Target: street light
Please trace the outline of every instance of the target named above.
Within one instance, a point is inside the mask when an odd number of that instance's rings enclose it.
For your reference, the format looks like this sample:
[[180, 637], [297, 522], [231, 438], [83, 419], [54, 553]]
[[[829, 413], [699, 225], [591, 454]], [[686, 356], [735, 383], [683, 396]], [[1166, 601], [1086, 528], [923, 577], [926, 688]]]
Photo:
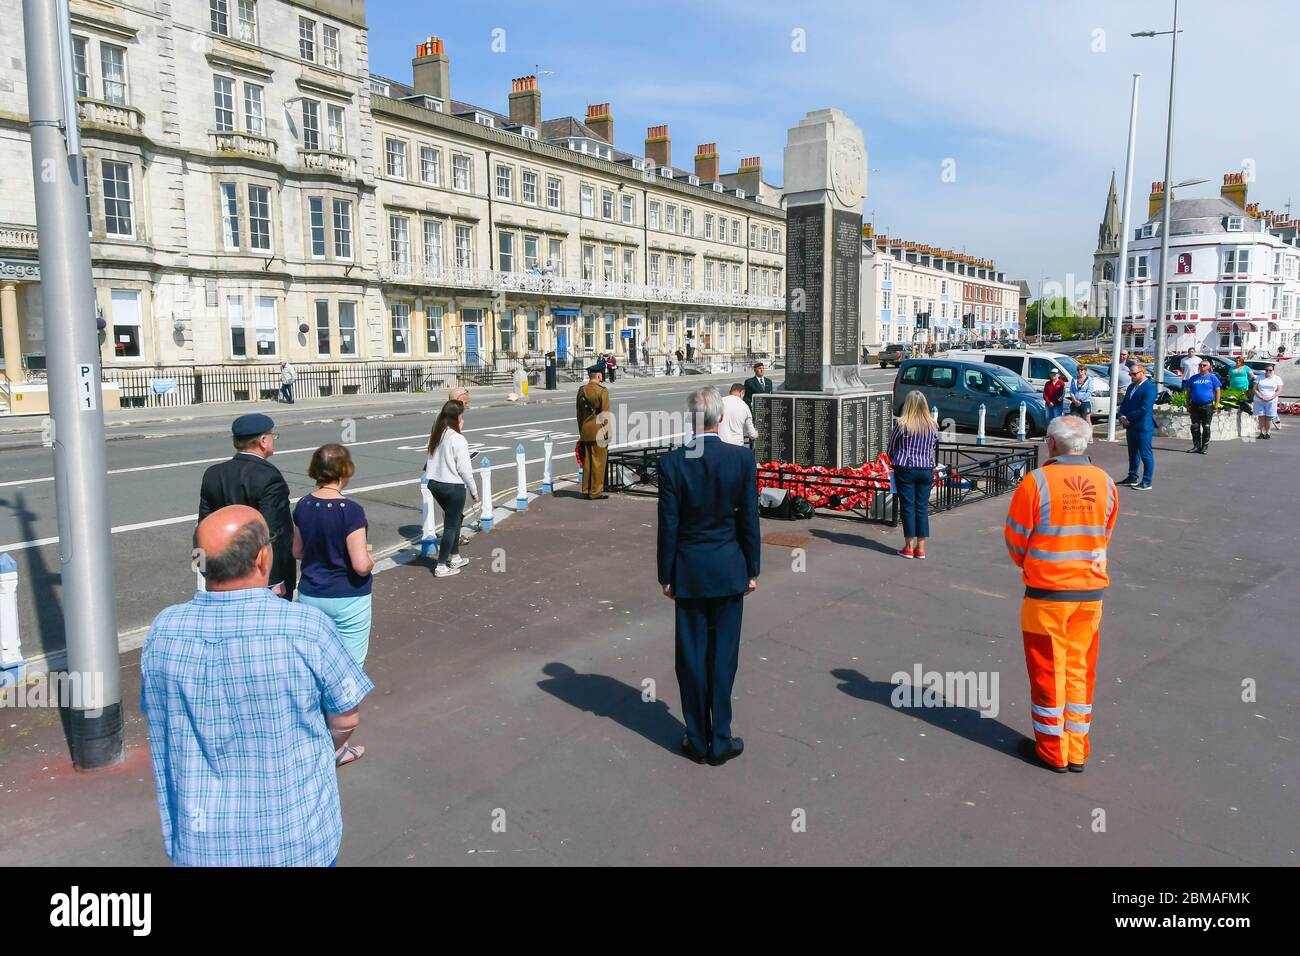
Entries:
[[1154, 311], [1157, 318], [1155, 359], [1155, 370], [1157, 389], [1164, 383], [1165, 339], [1168, 283], [1167, 274], [1171, 198], [1172, 194], [1171, 173], [1172, 131], [1173, 127], [1178, 27], [1178, 0], [1174, 0], [1172, 31], [1142, 31], [1132, 34], [1133, 37], [1150, 38], [1165, 35], [1171, 35], [1171, 58], [1164, 180], [1166, 185], [1162, 207], [1160, 254], [1160, 277], [1158, 291], [1158, 303]]

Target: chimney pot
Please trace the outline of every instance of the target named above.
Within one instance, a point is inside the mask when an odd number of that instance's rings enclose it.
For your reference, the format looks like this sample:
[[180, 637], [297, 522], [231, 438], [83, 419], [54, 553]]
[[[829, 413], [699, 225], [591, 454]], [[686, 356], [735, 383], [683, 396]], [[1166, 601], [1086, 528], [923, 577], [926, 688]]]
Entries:
[[416, 57], [412, 60], [413, 85], [416, 92], [442, 99], [449, 107], [450, 101], [449, 58], [446, 53], [443, 41], [439, 37], [430, 36], [425, 42], [417, 45]]
[[508, 100], [509, 106], [509, 117], [511, 124], [529, 126], [535, 129], [540, 129], [541, 121], [541, 94], [537, 88], [536, 77], [532, 75], [514, 78]]
[[657, 166], [671, 166], [671, 142], [668, 132], [668, 125], [663, 125], [648, 127], [645, 142], [645, 156]]
[[586, 125], [598, 136], [608, 144], [613, 145], [614, 137], [614, 131], [613, 120], [609, 102], [595, 104], [589, 104], [587, 110]]
[[719, 180], [720, 168], [716, 143], [706, 143], [697, 145], [697, 153], [695, 159], [695, 174], [701, 182], [715, 182]]

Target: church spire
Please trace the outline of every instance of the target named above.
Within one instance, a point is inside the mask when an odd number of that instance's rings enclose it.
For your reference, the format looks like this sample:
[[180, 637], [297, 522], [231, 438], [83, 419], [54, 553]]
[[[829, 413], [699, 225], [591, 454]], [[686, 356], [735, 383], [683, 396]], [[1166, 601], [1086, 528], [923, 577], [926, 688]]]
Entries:
[[1107, 199], [1105, 213], [1099, 229], [1099, 237], [1097, 253], [1112, 253], [1118, 251], [1121, 225], [1115, 173], [1113, 169]]

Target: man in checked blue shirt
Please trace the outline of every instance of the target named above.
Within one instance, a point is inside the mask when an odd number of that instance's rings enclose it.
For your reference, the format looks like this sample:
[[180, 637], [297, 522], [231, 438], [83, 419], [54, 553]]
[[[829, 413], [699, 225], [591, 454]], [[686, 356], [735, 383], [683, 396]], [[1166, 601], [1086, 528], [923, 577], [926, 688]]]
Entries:
[[343, 645], [330, 619], [317, 609], [282, 600], [267, 589], [272, 559], [269, 528], [260, 514], [249, 506], [235, 505], [219, 509], [201, 521], [194, 535], [208, 590], [157, 615], [142, 651], [142, 710], [146, 717], [165, 851], [176, 866], [328, 866], [336, 861], [343, 832], [335, 767], [358, 759], [363, 750], [347, 743], [357, 725], [360, 702], [374, 685]]

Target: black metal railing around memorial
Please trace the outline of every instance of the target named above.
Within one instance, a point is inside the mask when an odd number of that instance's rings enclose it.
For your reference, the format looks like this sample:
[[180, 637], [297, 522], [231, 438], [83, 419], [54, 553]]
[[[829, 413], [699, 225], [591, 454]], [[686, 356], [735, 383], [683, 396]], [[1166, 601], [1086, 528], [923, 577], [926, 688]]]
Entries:
[[[1039, 464], [1039, 444], [979, 445], [956, 442], [939, 442], [936, 449], [936, 478], [930, 494], [929, 513], [935, 514], [1013, 492], [1023, 478]], [[759, 486], [780, 487], [795, 496], [814, 501], [827, 501], [826, 511], [857, 516], [865, 520], [897, 526], [899, 518], [896, 495], [889, 490], [888, 476], [843, 475], [758, 468]], [[681, 444], [668, 443], [609, 451], [607, 459], [605, 488], [609, 491], [646, 494], [657, 493], [660, 457]]]
[[[273, 400], [279, 397], [281, 384], [279, 365], [250, 365], [107, 367], [103, 368], [103, 379], [119, 386], [122, 408], [179, 407], [197, 404], [215, 404]], [[461, 379], [462, 369], [456, 362], [415, 363], [306, 363], [295, 366], [294, 398], [340, 397], [388, 393], [445, 391]]]

